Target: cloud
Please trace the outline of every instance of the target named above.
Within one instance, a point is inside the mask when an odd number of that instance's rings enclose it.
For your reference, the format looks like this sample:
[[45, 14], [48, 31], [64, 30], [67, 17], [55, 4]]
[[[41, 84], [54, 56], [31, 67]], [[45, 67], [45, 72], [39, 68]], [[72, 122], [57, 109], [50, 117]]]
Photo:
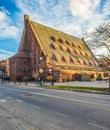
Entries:
[[64, 32], [65, 32], [71, 35], [73, 34], [73, 29], [74, 31], [74, 36], [78, 31], [80, 35], [81, 29], [78, 25], [73, 24], [75, 25], [73, 25], [69, 24], [71, 25], [67, 25], [63, 26], [65, 25], [60, 25], [59, 28], [61, 30]]
[[14, 53], [6, 50], [0, 49], [0, 60], [3, 60], [8, 58], [14, 55]]
[[8, 59], [8, 58], [12, 56], [13, 55], [5, 54], [0, 54], [0, 60]]
[[[101, 5], [101, 0], [53, 0], [55, 1], [49, 0], [33, 0], [29, 1], [25, 0], [12, 0], [16, 5], [20, 12], [16, 15], [18, 20], [16, 21], [18, 26], [21, 32], [23, 29], [23, 16], [24, 14], [28, 14], [32, 20], [36, 21], [37, 22], [51, 27], [56, 29], [60, 29], [66, 33], [77, 36], [81, 36], [84, 32], [92, 31], [99, 23], [104, 22], [109, 20], [105, 19], [106, 16], [107, 18], [110, 13], [109, 8], [110, 3], [109, 0], [107, 0], [102, 4]], [[18, 28], [14, 25], [10, 17], [8, 17], [10, 13], [5, 9], [2, 8], [1, 16], [0, 19], [2, 19], [2, 27], [0, 30], [1, 30], [0, 34], [4, 29], [4, 33], [9, 36], [15, 37], [16, 38], [17, 37], [19, 32]], [[7, 28], [5, 28], [4, 25], [7, 26], [9, 27]], [[5, 35], [1, 35], [2, 38]], [[99, 7], [102, 6], [102, 8]]]
[[10, 54], [14, 54], [14, 53], [9, 51], [0, 49], [0, 52]]
[[[31, 1], [23, 0], [15, 0], [16, 6], [20, 9], [21, 13], [20, 18], [18, 19], [23, 19], [23, 15], [26, 14], [30, 15], [30, 18], [35, 21], [40, 23], [51, 27], [56, 29], [60, 29], [66, 33], [77, 36], [81, 36], [84, 32], [92, 31], [93, 29], [99, 25], [99, 23], [107, 21], [107, 20], [104, 19], [108, 13], [109, 10], [108, 3], [110, 4], [109, 0], [107, 0], [104, 4], [103, 2], [103, 7], [102, 5], [101, 0], [53, 0], [55, 1], [49, 0], [38, 0], [40, 1], [35, 0]], [[100, 6], [102, 6], [102, 7], [101, 9]]]
[[[12, 0], [14, 1], [17, 7], [20, 11], [18, 15], [18, 23], [20, 27], [21, 25], [20, 22], [23, 23], [23, 16], [24, 14], [28, 14], [32, 20], [37, 22], [51, 27], [70, 34], [75, 36], [82, 37], [85, 32], [90, 32], [94, 30], [99, 24], [104, 22], [108, 22], [110, 17], [110, 8], [109, 10], [110, 5], [110, 1], [108, 0], [103, 1], [99, 0], [53, 0], [55, 1], [49, 0], [33, 0], [29, 1], [25, 0]], [[20, 28], [22, 30], [21, 26]]]
[[75, 0], [77, 1], [73, 0], [70, 0], [70, 10], [74, 17], [80, 17], [83, 19], [81, 20], [88, 19], [94, 14], [94, 12], [99, 5], [100, 4], [100, 0]]
[[94, 55], [99, 56], [108, 56], [109, 54], [109, 52], [107, 48], [105, 47], [101, 47], [103, 48], [98, 48], [94, 50], [93, 51]]
[[0, 21], [3, 21], [5, 18], [5, 14], [2, 12], [0, 12]]
[[2, 6], [0, 9], [0, 38], [17, 38], [18, 37], [19, 29], [15, 26], [13, 22], [9, 16], [10, 13], [4, 8]]
[[103, 6], [102, 13], [103, 11], [103, 16], [105, 20], [110, 22], [110, 1], [108, 0], [106, 0], [106, 2]]

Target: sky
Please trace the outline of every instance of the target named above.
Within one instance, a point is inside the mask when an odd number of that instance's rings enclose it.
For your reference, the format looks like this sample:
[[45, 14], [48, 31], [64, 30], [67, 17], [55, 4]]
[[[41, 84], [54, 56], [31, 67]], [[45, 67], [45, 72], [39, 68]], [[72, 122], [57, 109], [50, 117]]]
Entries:
[[[24, 23], [24, 14], [25, 14], [29, 15], [31, 20], [45, 25], [61, 31], [77, 37], [82, 38], [84, 34], [93, 31], [100, 24], [104, 22], [110, 22], [110, 0], [0, 0], [0, 60], [2, 60], [10, 57], [16, 53], [20, 44]], [[96, 52], [102, 53], [100, 49]]]

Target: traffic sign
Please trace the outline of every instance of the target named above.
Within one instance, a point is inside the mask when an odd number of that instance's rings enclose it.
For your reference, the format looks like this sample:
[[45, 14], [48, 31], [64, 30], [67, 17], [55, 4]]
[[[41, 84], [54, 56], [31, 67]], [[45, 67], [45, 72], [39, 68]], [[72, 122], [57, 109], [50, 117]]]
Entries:
[[42, 73], [43, 73], [43, 69], [39, 69], [39, 72]]

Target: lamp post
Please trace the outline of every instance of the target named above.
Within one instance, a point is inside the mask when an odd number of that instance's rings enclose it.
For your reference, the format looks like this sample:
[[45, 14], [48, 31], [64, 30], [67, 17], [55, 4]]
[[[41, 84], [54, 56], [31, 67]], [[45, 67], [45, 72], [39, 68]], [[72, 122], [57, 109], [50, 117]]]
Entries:
[[25, 85], [27, 85], [27, 79], [28, 81], [27, 76], [27, 70], [28, 72], [27, 68], [24, 68], [23, 72], [24, 70], [24, 77]]
[[[109, 71], [108, 74], [109, 80], [108, 78], [109, 85], [108, 92], [110, 92], [110, 73]], [[108, 70], [110, 71], [110, 69]]]
[[54, 74], [54, 70], [53, 63], [52, 64], [52, 85], [54, 85], [54, 77], [53, 79]]
[[51, 49], [52, 55], [51, 57], [52, 61], [52, 65], [51, 63], [52, 67], [52, 75], [51, 84], [54, 85], [54, 77], [53, 79], [54, 75], [54, 68], [53, 64], [54, 66], [53, 61], [53, 49]]
[[2, 83], [4, 83], [5, 76], [3, 72], [2, 73]]
[[39, 71], [40, 75], [39, 73], [40, 81], [40, 83], [42, 87], [42, 77], [43, 69], [41, 67], [41, 62], [43, 59], [43, 57], [40, 57], [38, 63], [39, 61], [40, 66]]

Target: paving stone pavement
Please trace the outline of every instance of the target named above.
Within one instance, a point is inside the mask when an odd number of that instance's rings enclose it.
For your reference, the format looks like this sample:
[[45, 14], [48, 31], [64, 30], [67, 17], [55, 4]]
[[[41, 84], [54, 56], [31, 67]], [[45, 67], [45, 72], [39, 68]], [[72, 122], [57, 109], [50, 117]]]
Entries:
[[0, 130], [39, 130], [36, 126], [32, 125], [32, 124], [21, 117], [20, 117], [4, 108], [0, 105]]

